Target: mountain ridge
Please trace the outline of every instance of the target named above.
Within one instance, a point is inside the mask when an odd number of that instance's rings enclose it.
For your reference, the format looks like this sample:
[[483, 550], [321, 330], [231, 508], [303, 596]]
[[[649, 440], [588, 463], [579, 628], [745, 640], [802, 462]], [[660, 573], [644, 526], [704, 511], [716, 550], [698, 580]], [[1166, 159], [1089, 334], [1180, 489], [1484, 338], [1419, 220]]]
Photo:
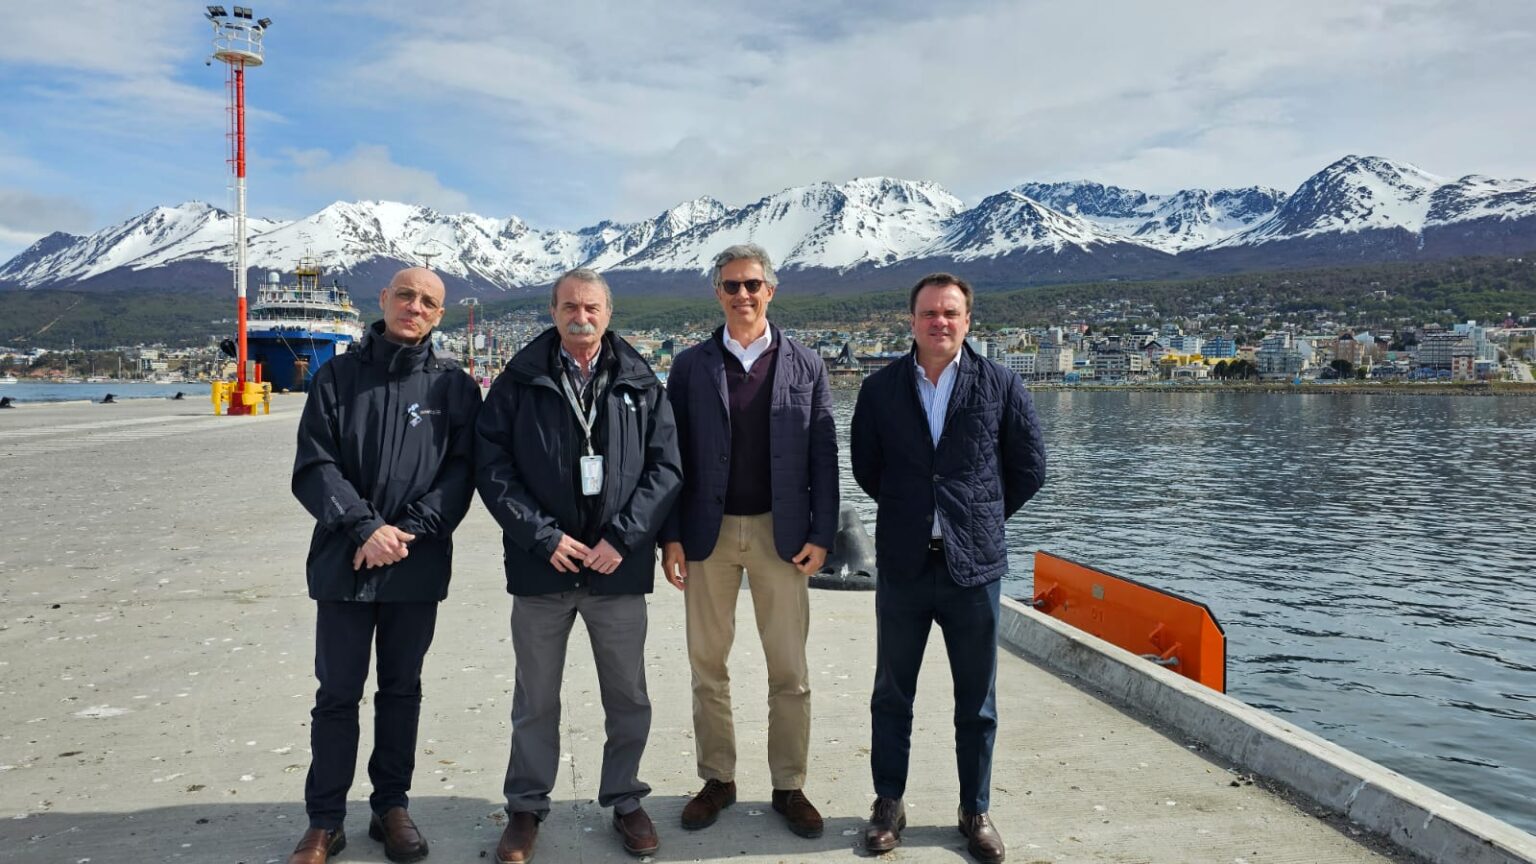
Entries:
[[[1290, 192], [1259, 186], [1155, 194], [1091, 181], [1028, 182], [988, 196], [970, 207], [935, 182], [873, 176], [790, 187], [734, 209], [707, 195], [680, 203], [648, 219], [628, 223], [606, 220], [574, 230], [534, 228], [519, 218], [443, 213], [428, 207], [393, 201], [337, 201], [304, 218], [286, 222], [250, 218], [248, 259], [254, 272], [285, 271], [306, 254], [349, 281], [374, 281], [397, 267], [427, 262], [455, 287], [483, 293], [525, 293], [575, 265], [603, 270], [613, 282], [647, 294], [695, 290], [716, 253], [730, 243], [750, 241], [766, 246], [781, 268], [816, 291], [862, 290], [916, 273], [953, 267], [995, 284], [1066, 282], [1083, 279], [1183, 277], [1245, 269], [1536, 251], [1536, 182], [1471, 175], [1452, 180], [1382, 157], [1348, 155], [1328, 165]], [[227, 290], [229, 282], [209, 275], [230, 265], [230, 213], [200, 201], [156, 208], [86, 236], [50, 233], [0, 267], [0, 288]]]

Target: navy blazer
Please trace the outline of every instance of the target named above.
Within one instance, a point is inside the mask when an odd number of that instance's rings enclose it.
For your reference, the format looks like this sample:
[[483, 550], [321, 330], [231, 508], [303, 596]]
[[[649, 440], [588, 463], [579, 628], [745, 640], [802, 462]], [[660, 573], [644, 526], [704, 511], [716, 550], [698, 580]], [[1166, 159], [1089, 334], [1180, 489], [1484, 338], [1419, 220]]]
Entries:
[[[770, 444], [773, 527], [776, 553], [788, 562], [809, 542], [830, 550], [838, 527], [839, 491], [836, 431], [831, 409], [831, 394], [825, 363], [816, 352], [792, 340], [775, 326], [772, 335], [779, 342], [770, 403]], [[731, 434], [724, 357], [720, 342], [723, 326], [709, 339], [682, 351], [675, 359], [667, 381], [667, 393], [677, 425], [679, 449], [684, 463], [682, 492], [659, 536], [663, 542], [682, 542], [687, 560], [700, 562], [711, 554], [720, 535], [729, 470]]]
[[876, 557], [881, 580], [915, 578], [921, 572], [937, 509], [950, 575], [962, 586], [984, 585], [1001, 578], [1008, 568], [1004, 523], [1043, 486], [1046, 464], [1043, 439], [1031, 398], [1018, 375], [965, 347], [938, 446], [934, 446], [918, 390], [915, 351], [864, 379], [852, 421], [850, 446], [854, 479], [877, 502]]

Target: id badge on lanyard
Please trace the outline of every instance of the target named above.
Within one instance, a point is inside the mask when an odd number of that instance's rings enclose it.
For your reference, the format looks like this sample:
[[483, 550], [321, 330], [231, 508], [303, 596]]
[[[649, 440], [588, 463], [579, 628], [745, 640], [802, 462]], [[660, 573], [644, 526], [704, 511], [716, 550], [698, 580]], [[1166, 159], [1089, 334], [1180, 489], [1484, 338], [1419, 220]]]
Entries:
[[602, 455], [587, 455], [580, 458], [580, 473], [582, 493], [587, 496], [593, 496], [601, 493], [603, 485], [603, 469], [604, 459]]
[[562, 384], [568, 400], [584, 434], [587, 453], [579, 459], [579, 472], [582, 494], [589, 497], [601, 494], [604, 480], [604, 456], [593, 453], [592, 440], [592, 429], [597, 413], [597, 400], [601, 395], [601, 389], [604, 383], [601, 376], [594, 384], [593, 405], [584, 413], [580, 401], [571, 385], [568, 374], [562, 374]]

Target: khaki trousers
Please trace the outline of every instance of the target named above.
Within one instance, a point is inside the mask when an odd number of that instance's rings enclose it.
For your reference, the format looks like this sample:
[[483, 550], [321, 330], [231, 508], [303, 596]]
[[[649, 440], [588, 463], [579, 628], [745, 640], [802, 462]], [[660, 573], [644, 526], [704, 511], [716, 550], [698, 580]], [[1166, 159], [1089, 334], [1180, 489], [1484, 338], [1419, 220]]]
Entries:
[[751, 516], [724, 515], [717, 546], [705, 561], [689, 561], [685, 596], [687, 643], [692, 673], [693, 711], [699, 778], [727, 782], [735, 780], [736, 748], [727, 662], [735, 634], [735, 613], [743, 573], [745, 569], [768, 674], [768, 760], [773, 787], [784, 790], [803, 789], [807, 767], [811, 712], [806, 650], [809, 624], [808, 577], [779, 557], [774, 547], [772, 517], [768, 513]]

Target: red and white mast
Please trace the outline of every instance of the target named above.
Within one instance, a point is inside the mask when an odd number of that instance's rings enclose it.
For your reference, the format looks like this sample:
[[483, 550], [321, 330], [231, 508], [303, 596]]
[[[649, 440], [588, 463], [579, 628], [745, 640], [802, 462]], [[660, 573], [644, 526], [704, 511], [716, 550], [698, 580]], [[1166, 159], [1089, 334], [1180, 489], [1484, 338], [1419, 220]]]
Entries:
[[234, 233], [234, 284], [237, 300], [237, 333], [238, 337], [237, 378], [227, 411], [231, 415], [252, 413], [244, 398], [247, 382], [247, 243], [246, 188], [245, 69], [261, 66], [264, 62], [263, 39], [272, 22], [270, 18], [254, 20], [250, 7], [234, 6], [232, 13], [226, 13], [224, 6], [207, 6], [206, 16], [214, 28], [214, 51], [212, 57], [227, 65], [229, 168], [232, 174], [235, 196]]

